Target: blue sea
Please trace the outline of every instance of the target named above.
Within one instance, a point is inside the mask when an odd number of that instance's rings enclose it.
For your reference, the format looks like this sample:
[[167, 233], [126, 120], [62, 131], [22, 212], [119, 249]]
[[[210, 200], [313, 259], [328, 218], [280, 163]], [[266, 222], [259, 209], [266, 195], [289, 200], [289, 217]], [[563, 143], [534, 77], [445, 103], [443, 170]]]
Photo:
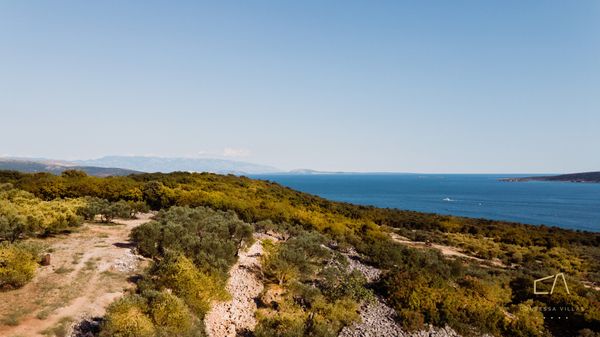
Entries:
[[514, 175], [462, 174], [317, 174], [309, 175], [273, 174], [271, 175], [252, 175], [253, 178], [270, 180], [291, 188], [323, 197], [332, 200], [364, 205], [368, 205], [443, 214], [511, 221], [536, 225], [543, 224], [551, 226], [600, 232], [600, 184], [593, 183], [545, 182], [501, 182], [500, 178], [515, 177]]

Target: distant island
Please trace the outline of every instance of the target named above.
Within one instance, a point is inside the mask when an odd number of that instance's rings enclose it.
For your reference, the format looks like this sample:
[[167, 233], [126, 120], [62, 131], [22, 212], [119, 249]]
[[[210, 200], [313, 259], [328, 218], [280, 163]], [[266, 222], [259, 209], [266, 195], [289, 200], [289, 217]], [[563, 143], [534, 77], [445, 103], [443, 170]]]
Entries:
[[514, 182], [540, 181], [558, 181], [567, 182], [590, 183], [600, 183], [600, 171], [596, 172], [590, 172], [578, 173], [547, 176], [522, 177], [516, 178], [508, 178], [500, 179], [501, 181]]

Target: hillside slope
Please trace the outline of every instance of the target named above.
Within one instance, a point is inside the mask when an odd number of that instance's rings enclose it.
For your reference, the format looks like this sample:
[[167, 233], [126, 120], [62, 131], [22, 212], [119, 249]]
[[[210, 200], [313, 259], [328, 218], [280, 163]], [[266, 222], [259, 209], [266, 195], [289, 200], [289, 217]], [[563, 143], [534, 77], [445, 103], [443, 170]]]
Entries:
[[[567, 230], [559, 228], [378, 208], [331, 201], [287, 188], [272, 182], [228, 175], [203, 173], [139, 174], [122, 177], [99, 178], [79, 175], [36, 175], [0, 172], [0, 181], [29, 192], [44, 200], [49, 200], [92, 196], [113, 201], [125, 200], [146, 203], [153, 209], [162, 211], [161, 221], [143, 227], [137, 236], [138, 250], [160, 263], [153, 276], [167, 275], [160, 271], [182, 268], [195, 275], [205, 269], [209, 280], [201, 285], [224, 285], [226, 272], [234, 263], [236, 249], [242, 241], [231, 240], [250, 231], [283, 233], [288, 238], [268, 249], [264, 272], [273, 299], [263, 301], [256, 337], [278, 335], [272, 332], [281, 327], [289, 331], [322, 331], [329, 336], [357, 320], [357, 305], [366, 295], [364, 281], [345, 273], [341, 260], [331, 255], [354, 249], [362, 264], [381, 270], [382, 278], [374, 290], [395, 312], [404, 329], [411, 330], [424, 328], [429, 324], [440, 327], [449, 326], [462, 335], [529, 336], [577, 336], [582, 328], [600, 332], [600, 293], [596, 289], [600, 284], [600, 233]], [[570, 296], [535, 296], [532, 287], [534, 280], [558, 273], [566, 274]], [[553, 321], [552, 312], [535, 311], [540, 307], [572, 308], [576, 306], [583, 309], [568, 312], [568, 323]], [[197, 309], [199, 319], [203, 317], [205, 306], [186, 300]], [[178, 249], [184, 257], [164, 255], [171, 249]], [[159, 291], [164, 283], [177, 284], [166, 278], [155, 285]], [[211, 290], [210, 295], [223, 300], [220, 292]], [[192, 261], [196, 261], [198, 270], [193, 270]]]

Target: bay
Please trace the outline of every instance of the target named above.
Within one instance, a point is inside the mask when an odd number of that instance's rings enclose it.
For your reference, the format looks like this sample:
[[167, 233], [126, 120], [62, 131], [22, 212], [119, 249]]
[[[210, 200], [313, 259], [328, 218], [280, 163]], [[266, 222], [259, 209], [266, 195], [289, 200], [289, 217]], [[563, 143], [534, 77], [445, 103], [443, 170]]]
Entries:
[[330, 200], [347, 202], [358, 204], [442, 214], [510, 221], [537, 225], [541, 224], [579, 230], [600, 231], [600, 184], [559, 182], [503, 182], [498, 179], [530, 175], [462, 174], [366, 174], [276, 174], [252, 175], [253, 178], [270, 180], [300, 191], [320, 196]]

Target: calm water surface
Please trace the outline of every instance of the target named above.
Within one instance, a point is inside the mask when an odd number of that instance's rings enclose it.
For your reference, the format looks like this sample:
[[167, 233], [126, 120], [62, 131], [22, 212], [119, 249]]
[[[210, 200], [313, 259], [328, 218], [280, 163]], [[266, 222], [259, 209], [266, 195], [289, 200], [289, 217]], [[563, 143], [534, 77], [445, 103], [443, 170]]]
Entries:
[[357, 174], [277, 175], [253, 175], [254, 178], [271, 180], [300, 191], [311, 193], [332, 200], [361, 204], [471, 217], [513, 221], [524, 223], [553, 225], [566, 228], [596, 231], [600, 231], [600, 184], [556, 182], [502, 182], [497, 180], [512, 175], [427, 174]]

